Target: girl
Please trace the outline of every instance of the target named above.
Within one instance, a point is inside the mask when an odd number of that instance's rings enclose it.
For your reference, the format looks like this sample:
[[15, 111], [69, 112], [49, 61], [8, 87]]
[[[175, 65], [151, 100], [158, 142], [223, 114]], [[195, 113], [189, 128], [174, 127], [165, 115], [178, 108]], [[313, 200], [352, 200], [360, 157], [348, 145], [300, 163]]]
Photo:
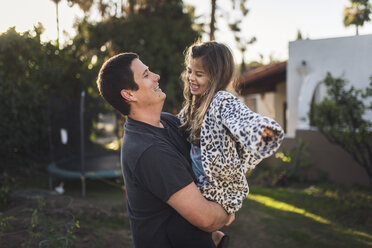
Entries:
[[[191, 147], [190, 155], [192, 160], [192, 167], [197, 179], [197, 185], [205, 198], [220, 204], [229, 214], [233, 214], [240, 209], [249, 191], [248, 185], [245, 175], [248, 169], [252, 169], [263, 159], [273, 154], [279, 147], [283, 138], [283, 131], [279, 124], [273, 120], [253, 112], [235, 96], [225, 90], [232, 80], [234, 69], [234, 60], [229, 48], [222, 44], [213, 42], [195, 43], [186, 52], [185, 63], [187, 67], [184, 73], [184, 95], [185, 99], [183, 107], [178, 117], [181, 121], [181, 128], [186, 131]], [[214, 232], [212, 236], [216, 244], [220, 242], [223, 235], [221, 232]]]

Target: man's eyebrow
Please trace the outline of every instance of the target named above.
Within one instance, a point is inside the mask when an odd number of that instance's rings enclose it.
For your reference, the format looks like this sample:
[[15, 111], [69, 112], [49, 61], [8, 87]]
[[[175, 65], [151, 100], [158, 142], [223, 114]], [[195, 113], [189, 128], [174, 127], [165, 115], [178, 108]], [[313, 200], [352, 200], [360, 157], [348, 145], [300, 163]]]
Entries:
[[142, 74], [142, 76], [146, 76], [145, 75], [148, 71], [149, 68], [147, 67]]

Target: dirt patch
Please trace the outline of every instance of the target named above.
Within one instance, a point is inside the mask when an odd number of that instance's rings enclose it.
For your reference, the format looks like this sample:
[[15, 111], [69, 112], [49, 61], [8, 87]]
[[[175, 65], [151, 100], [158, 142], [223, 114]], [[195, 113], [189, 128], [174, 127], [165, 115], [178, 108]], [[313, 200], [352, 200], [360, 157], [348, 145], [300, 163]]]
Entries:
[[55, 247], [65, 247], [68, 243], [68, 247], [90, 248], [101, 247], [122, 248], [131, 247], [132, 242], [128, 216], [125, 213], [124, 203], [120, 197], [105, 199], [76, 198], [66, 195], [43, 195], [40, 197], [13, 197], [10, 204], [2, 213], [0, 217], [0, 241], [1, 247], [13, 248], [26, 247], [47, 247], [52, 244]]
[[75, 246], [81, 248], [93, 248], [98, 247], [123, 248], [132, 247], [132, 243], [131, 232], [128, 230], [115, 230], [107, 227], [95, 228], [97, 229], [86, 228], [82, 227], [77, 233], [77, 237], [75, 242]]

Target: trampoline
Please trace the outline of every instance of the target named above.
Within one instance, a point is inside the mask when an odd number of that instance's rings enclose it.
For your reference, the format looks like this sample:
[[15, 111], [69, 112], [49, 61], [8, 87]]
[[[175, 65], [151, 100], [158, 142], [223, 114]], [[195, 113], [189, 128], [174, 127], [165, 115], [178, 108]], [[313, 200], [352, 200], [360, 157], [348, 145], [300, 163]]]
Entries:
[[70, 158], [50, 163], [47, 169], [50, 175], [61, 178], [72, 179], [80, 179], [84, 173], [86, 178], [94, 179], [101, 178], [115, 178], [121, 176], [120, 153], [118, 152], [110, 152], [106, 153], [98, 154], [85, 155], [84, 159], [85, 161], [85, 169], [83, 173], [81, 170], [81, 157]]
[[116, 151], [107, 151], [103, 152], [87, 153], [85, 149], [84, 134], [84, 108], [85, 94], [83, 90], [80, 99], [80, 103], [71, 103], [67, 104], [59, 99], [55, 97], [51, 100], [51, 108], [54, 115], [50, 120], [49, 131], [51, 150], [51, 158], [52, 162], [48, 165], [47, 170], [49, 174], [49, 184], [51, 189], [53, 189], [53, 178], [68, 179], [80, 179], [82, 187], [82, 196], [86, 196], [86, 179], [113, 178], [121, 177], [120, 152]]

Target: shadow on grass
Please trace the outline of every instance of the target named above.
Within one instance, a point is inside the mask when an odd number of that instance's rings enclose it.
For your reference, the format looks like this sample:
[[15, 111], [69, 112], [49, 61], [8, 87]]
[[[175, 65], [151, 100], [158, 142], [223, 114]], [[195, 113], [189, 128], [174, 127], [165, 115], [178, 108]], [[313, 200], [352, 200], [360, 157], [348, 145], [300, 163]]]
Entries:
[[[345, 193], [341, 197], [340, 188], [332, 188], [328, 187], [318, 188], [313, 187], [302, 189], [252, 187], [250, 195], [245, 201], [242, 209], [237, 213], [236, 221], [229, 227], [223, 229], [232, 236], [231, 247], [237, 248], [244, 247], [264, 247], [268, 248], [273, 247], [372, 247], [371, 223], [372, 203], [368, 191], [348, 189], [341, 192]], [[359, 200], [354, 199], [357, 194]]]

